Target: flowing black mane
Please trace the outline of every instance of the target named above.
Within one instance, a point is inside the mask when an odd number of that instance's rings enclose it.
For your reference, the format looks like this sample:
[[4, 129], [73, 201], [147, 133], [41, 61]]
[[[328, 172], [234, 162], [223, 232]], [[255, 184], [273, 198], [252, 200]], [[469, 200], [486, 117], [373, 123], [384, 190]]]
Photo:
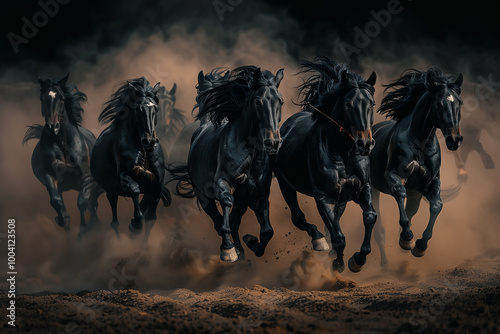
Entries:
[[[302, 97], [302, 101], [299, 104], [303, 110], [308, 112], [317, 113], [316, 108], [325, 111], [331, 111], [339, 98], [344, 96], [348, 91], [354, 88], [367, 89], [373, 96], [374, 92], [374, 87], [369, 84], [358, 73], [350, 72], [345, 64], [339, 64], [329, 58], [322, 56], [317, 56], [313, 62], [303, 60], [300, 64], [301, 69], [298, 74], [307, 73], [313, 73], [304, 83], [299, 86], [299, 93]], [[344, 71], [347, 75], [348, 80], [346, 84], [342, 84], [341, 76]]]
[[274, 74], [268, 71], [262, 71], [257, 81], [254, 80], [254, 73], [259, 69], [254, 66], [242, 66], [231, 71], [227, 79], [219, 85], [216, 85], [199, 94], [199, 98], [205, 101], [204, 105], [195, 117], [198, 121], [208, 115], [215, 127], [219, 127], [225, 119], [231, 121], [239, 118], [248, 100], [258, 87], [276, 85]]
[[426, 77], [430, 76], [437, 86], [435, 87], [442, 87], [443, 85], [453, 90], [459, 95], [461, 91], [460, 87], [455, 84], [455, 77], [451, 75], [446, 75], [438, 68], [431, 68], [425, 72], [412, 69], [404, 71], [400, 78], [389, 84], [384, 85], [386, 91], [392, 89], [383, 99], [380, 107], [378, 111], [381, 115], [385, 115], [388, 118], [398, 121], [402, 119], [413, 111], [418, 101], [428, 88], [429, 84]]
[[[103, 105], [103, 109], [98, 119], [101, 124], [107, 124], [112, 122], [113, 125], [119, 125], [123, 119], [122, 115], [129, 106], [130, 102], [139, 97], [152, 97], [158, 105], [158, 99], [149, 82], [145, 77], [135, 79], [127, 80], [116, 85], [119, 87], [108, 102]], [[134, 92], [129, 85], [131, 85], [135, 88]]]
[[58, 87], [62, 92], [64, 96], [64, 100], [65, 108], [68, 118], [71, 123], [76, 126], [81, 126], [82, 120], [82, 115], [84, 111], [82, 104], [86, 102], [87, 98], [86, 94], [78, 90], [77, 86], [71, 83], [67, 83], [61, 86], [57, 83], [61, 80], [59, 79], [44, 79], [40, 89], [41, 94], [45, 94], [53, 87]]

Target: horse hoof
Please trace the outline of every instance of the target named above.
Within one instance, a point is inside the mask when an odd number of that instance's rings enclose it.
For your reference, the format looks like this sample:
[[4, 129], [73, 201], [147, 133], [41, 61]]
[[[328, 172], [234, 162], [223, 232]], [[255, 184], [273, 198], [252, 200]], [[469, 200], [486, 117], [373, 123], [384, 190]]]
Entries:
[[400, 247], [404, 250], [412, 250], [415, 246], [415, 242], [413, 239], [409, 240], [405, 240], [400, 237], [399, 242]]
[[348, 267], [350, 271], [355, 273], [360, 272], [363, 266], [364, 265], [361, 265], [357, 264], [354, 258], [354, 256], [352, 256], [348, 261]]
[[142, 226], [139, 228], [135, 228], [131, 222], [129, 225], [129, 229], [131, 238], [134, 238], [140, 234], [142, 230]]
[[336, 259], [335, 259], [332, 264], [332, 267], [334, 271], [341, 273], [345, 270], [345, 265], [343, 261], [342, 262]]
[[321, 237], [323, 238], [317, 239], [312, 241], [314, 251], [325, 251], [330, 249], [325, 237]]
[[411, 251], [412, 255], [416, 257], [421, 257], [425, 255], [425, 250], [421, 250], [416, 244], [415, 246]]
[[233, 247], [229, 249], [221, 249], [220, 252], [220, 258], [222, 261], [229, 262], [235, 262], [238, 258], [238, 256], [236, 252], [235, 247]]
[[258, 244], [258, 238], [252, 235], [248, 234], [247, 234], [242, 237], [244, 238], [242, 238], [246, 245], [247, 245], [251, 250], [253, 245]]

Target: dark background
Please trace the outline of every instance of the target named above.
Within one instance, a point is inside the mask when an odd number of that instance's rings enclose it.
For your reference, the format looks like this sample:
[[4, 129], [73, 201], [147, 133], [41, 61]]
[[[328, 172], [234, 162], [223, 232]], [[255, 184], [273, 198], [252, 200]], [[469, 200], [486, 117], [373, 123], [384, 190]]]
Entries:
[[[41, 9], [36, 1], [2, 1], [0, 5], [1, 18], [0, 75], [16, 66], [20, 70], [19, 77], [39, 72], [48, 64], [56, 64], [64, 71], [76, 57], [67, 53], [68, 46], [89, 44], [88, 48], [80, 48], [79, 59], [92, 64], [99, 53], [124, 44], [133, 32], [146, 36], [156, 31], [162, 31], [165, 39], [169, 39], [168, 28], [173, 24], [182, 23], [194, 31], [202, 29], [225, 47], [231, 48], [240, 31], [251, 29], [267, 29], [266, 33], [271, 38], [286, 42], [287, 51], [295, 60], [304, 57], [303, 49], [313, 50], [312, 53], [333, 56], [339, 51], [336, 45], [340, 40], [351, 44], [355, 35], [354, 26], [362, 28], [372, 19], [370, 11], [377, 11], [387, 8], [388, 1], [320, 1], [316, 0], [300, 1], [259, 1], [243, 0], [230, 12], [225, 12], [223, 22], [218, 17], [212, 0], [178, 1], [124, 1], [71, 0], [68, 4], [60, 5], [58, 14], [47, 23], [29, 43], [20, 45], [17, 55], [13, 50], [7, 38], [9, 31], [21, 35], [21, 18], [25, 15], [31, 22], [33, 14]], [[491, 5], [479, 2], [436, 1], [432, 2], [401, 0], [401, 4], [404, 8], [368, 47], [363, 50], [364, 55], [375, 52], [386, 61], [406, 56], [410, 47], [412, 53], [419, 53], [433, 64], [447, 67], [450, 72], [463, 71], [464, 66], [475, 72], [491, 72], [491, 58], [496, 58], [499, 32], [497, 12]], [[282, 24], [266, 24], [262, 18], [267, 16]], [[360, 59], [355, 54], [352, 58], [352, 65], [359, 65]]]

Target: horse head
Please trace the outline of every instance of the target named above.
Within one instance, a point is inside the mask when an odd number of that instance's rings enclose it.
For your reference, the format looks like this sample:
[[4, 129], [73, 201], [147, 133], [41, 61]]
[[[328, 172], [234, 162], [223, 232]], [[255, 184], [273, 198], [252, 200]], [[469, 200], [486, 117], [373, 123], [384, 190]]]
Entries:
[[462, 144], [463, 140], [459, 124], [461, 117], [461, 109], [462, 101], [460, 97], [460, 88], [463, 82], [463, 76], [461, 73], [453, 83], [444, 83], [435, 81], [432, 71], [428, 71], [426, 78], [426, 87], [431, 97], [430, 102], [430, 113], [436, 127], [437, 128], [441, 129], [448, 149], [454, 151]]
[[66, 76], [58, 80], [43, 79], [38, 76], [38, 81], [40, 85], [40, 91], [41, 111], [45, 121], [45, 126], [51, 135], [57, 136], [61, 127], [61, 123], [64, 121], [65, 99], [64, 91], [63, 90], [66, 85], [69, 76], [69, 72]]
[[249, 83], [249, 87], [255, 91], [250, 101], [251, 105], [254, 110], [257, 117], [259, 130], [264, 148], [267, 154], [273, 155], [277, 153], [281, 144], [281, 138], [279, 128], [279, 123], [281, 119], [281, 110], [283, 103], [283, 99], [280, 92], [278, 91], [279, 85], [283, 78], [283, 69], [281, 69], [274, 75], [267, 71], [264, 75], [259, 67], [254, 72], [253, 78]]

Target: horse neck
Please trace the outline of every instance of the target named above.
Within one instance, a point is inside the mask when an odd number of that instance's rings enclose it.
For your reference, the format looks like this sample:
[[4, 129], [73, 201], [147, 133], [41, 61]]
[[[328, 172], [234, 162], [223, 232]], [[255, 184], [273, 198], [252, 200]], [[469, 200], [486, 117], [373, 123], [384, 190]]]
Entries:
[[234, 125], [232, 128], [235, 136], [239, 139], [240, 142], [247, 142], [251, 138], [258, 138], [259, 134], [258, 120], [255, 112], [251, 107], [249, 103], [246, 103], [242, 110], [241, 115], [238, 119], [233, 121]]
[[409, 119], [409, 127], [411, 135], [421, 142], [431, 139], [435, 137], [436, 129], [430, 114], [430, 102], [429, 104], [430, 97], [427, 91], [419, 100], [415, 106], [411, 115], [408, 119]]
[[[351, 145], [345, 145], [344, 141], [349, 139], [346, 133], [341, 132], [341, 127], [345, 129], [346, 131], [350, 131], [351, 125], [349, 118], [345, 117], [345, 113], [342, 107], [341, 99], [339, 98], [335, 104], [333, 109], [330, 115], [327, 114], [323, 115], [317, 115], [317, 121], [316, 123], [318, 127], [317, 131], [320, 135], [322, 142], [330, 148], [334, 147], [337, 151], [339, 146], [347, 148]], [[339, 144], [341, 145], [330, 145], [331, 143]], [[320, 111], [324, 113], [323, 109]], [[327, 115], [328, 117], [324, 116]]]
[[78, 133], [78, 126], [74, 125], [69, 119], [67, 111], [66, 112], [66, 108], [63, 115], [63, 122], [61, 122], [61, 127], [58, 136], [57, 136], [59, 140], [67, 144], [71, 144], [75, 142], [75, 138]]

